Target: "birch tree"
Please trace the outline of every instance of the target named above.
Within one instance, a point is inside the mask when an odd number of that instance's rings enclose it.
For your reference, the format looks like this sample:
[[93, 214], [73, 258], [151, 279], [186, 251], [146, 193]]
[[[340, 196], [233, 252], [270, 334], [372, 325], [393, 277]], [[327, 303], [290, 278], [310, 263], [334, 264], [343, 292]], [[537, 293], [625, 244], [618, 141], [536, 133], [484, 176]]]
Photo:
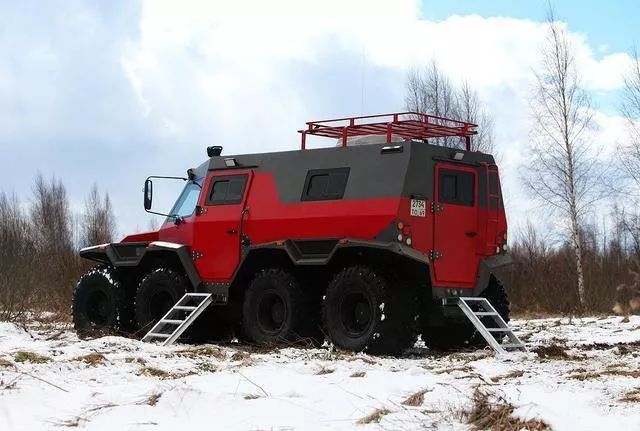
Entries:
[[597, 152], [588, 136], [593, 126], [593, 111], [589, 97], [581, 86], [581, 77], [575, 61], [574, 49], [563, 25], [555, 20], [552, 10], [548, 14], [548, 30], [541, 52], [541, 62], [535, 74], [536, 82], [530, 104], [530, 109], [533, 125], [531, 132], [531, 157], [525, 168], [524, 177], [526, 185], [537, 199], [560, 216], [567, 227], [575, 261], [577, 291], [581, 310], [586, 308], [586, 299], [583, 262], [583, 239], [581, 233], [581, 219], [591, 209], [594, 202], [602, 196], [600, 192], [605, 168], [599, 163]]
[[631, 178], [637, 187], [640, 186], [640, 59], [637, 49], [634, 49], [631, 56], [631, 61], [628, 69], [624, 77], [624, 84], [622, 96], [623, 101], [621, 111], [627, 121], [628, 143], [626, 144], [623, 152], [622, 163], [627, 175]]

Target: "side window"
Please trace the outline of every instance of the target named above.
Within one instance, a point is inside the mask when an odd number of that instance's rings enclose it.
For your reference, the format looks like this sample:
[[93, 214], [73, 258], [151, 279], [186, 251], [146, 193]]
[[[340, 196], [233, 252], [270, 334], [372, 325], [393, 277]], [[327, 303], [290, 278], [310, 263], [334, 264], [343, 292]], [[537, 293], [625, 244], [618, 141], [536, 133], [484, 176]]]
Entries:
[[237, 204], [242, 202], [244, 191], [248, 176], [244, 173], [243, 175], [239, 175], [215, 177], [210, 188], [206, 201], [206, 205], [216, 205]]
[[303, 201], [332, 200], [342, 199], [345, 191], [348, 179], [350, 168], [336, 168], [334, 169], [328, 169], [310, 170], [307, 175], [301, 199]]
[[442, 203], [462, 205], [469, 206], [473, 206], [475, 202], [475, 179], [474, 174], [470, 172], [446, 169], [440, 169], [438, 181], [439, 187], [439, 202]]

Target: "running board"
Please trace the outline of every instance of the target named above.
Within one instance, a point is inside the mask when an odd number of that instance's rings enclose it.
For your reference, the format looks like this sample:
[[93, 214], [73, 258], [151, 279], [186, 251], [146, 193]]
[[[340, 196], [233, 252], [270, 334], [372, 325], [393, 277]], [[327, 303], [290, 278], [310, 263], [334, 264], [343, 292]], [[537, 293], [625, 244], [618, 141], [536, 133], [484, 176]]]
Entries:
[[[457, 303], [459, 307], [474, 326], [496, 353], [502, 354], [511, 351], [527, 351], [526, 347], [522, 341], [516, 336], [510, 326], [504, 320], [487, 299], [482, 297], [459, 297]], [[491, 319], [495, 326], [487, 327], [481, 319]], [[508, 337], [509, 342], [505, 343], [501, 342], [505, 336]]]
[[186, 293], [153, 327], [142, 339], [142, 341], [161, 340], [163, 346], [169, 345], [176, 341], [183, 333], [213, 301], [212, 294], [208, 293]]

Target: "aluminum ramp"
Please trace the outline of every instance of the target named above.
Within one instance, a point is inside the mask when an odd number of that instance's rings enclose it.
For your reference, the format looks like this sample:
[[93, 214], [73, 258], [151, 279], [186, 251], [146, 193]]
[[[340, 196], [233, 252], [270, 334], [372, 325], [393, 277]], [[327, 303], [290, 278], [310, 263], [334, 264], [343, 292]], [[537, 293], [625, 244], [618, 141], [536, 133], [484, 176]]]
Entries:
[[153, 327], [142, 339], [142, 341], [162, 340], [162, 346], [169, 345], [176, 341], [183, 333], [213, 301], [212, 294], [206, 293], [186, 293]]
[[[487, 299], [482, 297], [460, 297], [456, 303], [469, 320], [492, 348], [496, 352], [501, 354], [513, 351], [527, 351], [526, 347], [522, 341], [516, 336], [511, 328], [504, 320]], [[509, 340], [505, 343], [502, 342], [506, 336]], [[486, 323], [492, 324], [488, 327]]]

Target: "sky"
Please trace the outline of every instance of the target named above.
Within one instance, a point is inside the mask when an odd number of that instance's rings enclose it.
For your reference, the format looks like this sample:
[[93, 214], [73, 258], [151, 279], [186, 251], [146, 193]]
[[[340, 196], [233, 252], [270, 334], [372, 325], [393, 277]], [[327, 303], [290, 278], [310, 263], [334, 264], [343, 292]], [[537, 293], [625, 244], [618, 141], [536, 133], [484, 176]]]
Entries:
[[[299, 144], [298, 130], [309, 120], [403, 110], [407, 69], [424, 66], [435, 59], [455, 83], [466, 79], [476, 90], [495, 121], [495, 133], [511, 226], [523, 225], [534, 205], [520, 184], [519, 171], [526, 161], [529, 120], [527, 104], [545, 30], [545, 1], [508, 1], [326, 0], [321, 3], [290, 0], [258, 1], [96, 1], [64, 0], [53, 2], [0, 0], [0, 189], [28, 198], [35, 173], [61, 178], [67, 187], [73, 208], [79, 211], [93, 183], [111, 195], [121, 234], [147, 228], [149, 217], [142, 208], [142, 184], [147, 175], [183, 175], [186, 169], [204, 162], [207, 145], [222, 145], [226, 154], [295, 149]], [[630, 47], [637, 41], [636, 19], [640, 14], [640, 4], [632, 1], [588, 1], [567, 0], [554, 2], [557, 18], [566, 24], [586, 86], [596, 104], [599, 130], [594, 140], [612, 150], [623, 137], [617, 102]]]

